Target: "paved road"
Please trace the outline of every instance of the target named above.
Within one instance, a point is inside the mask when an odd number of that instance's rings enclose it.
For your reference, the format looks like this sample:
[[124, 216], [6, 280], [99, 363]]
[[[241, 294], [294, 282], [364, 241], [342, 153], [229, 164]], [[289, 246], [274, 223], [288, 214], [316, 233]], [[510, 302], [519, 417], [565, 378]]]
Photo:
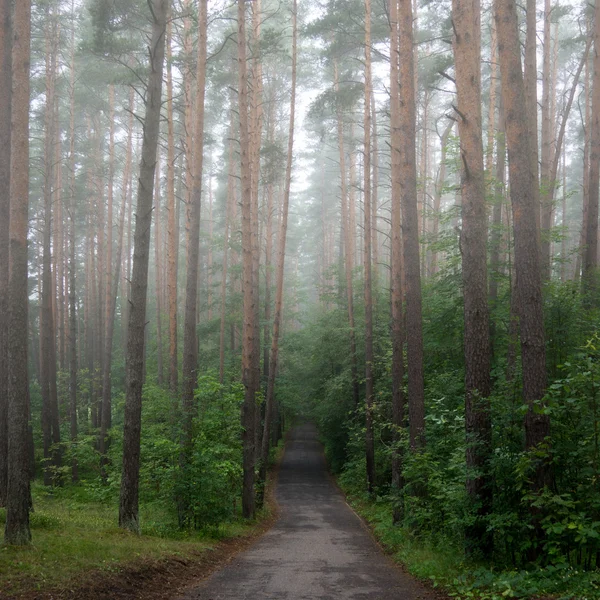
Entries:
[[278, 478], [276, 497], [281, 509], [280, 519], [252, 548], [236, 557], [231, 563], [208, 578], [200, 587], [190, 590], [185, 596], [185, 600], [367, 600], [432, 600], [436, 596], [393, 565], [380, 550], [360, 520], [346, 504], [343, 497], [329, 478], [315, 428], [309, 424], [294, 429], [288, 442]]

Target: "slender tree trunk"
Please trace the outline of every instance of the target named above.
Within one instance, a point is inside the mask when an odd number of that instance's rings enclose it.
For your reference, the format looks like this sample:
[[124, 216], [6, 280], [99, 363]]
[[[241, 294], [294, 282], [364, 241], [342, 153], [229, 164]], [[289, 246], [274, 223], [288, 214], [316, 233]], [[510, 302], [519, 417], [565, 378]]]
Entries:
[[56, 343], [54, 313], [52, 303], [54, 290], [52, 270], [51, 242], [52, 232], [52, 213], [54, 174], [53, 166], [55, 155], [54, 151], [55, 135], [54, 127], [56, 56], [57, 50], [53, 42], [54, 34], [53, 27], [54, 15], [49, 8], [46, 14], [48, 21], [46, 36], [46, 82], [44, 152], [44, 182], [43, 186], [44, 214], [42, 270], [40, 326], [40, 372], [42, 400], [42, 424], [44, 459], [44, 485], [51, 485], [56, 482], [56, 467], [60, 466], [60, 458], [58, 446], [60, 439], [58, 408], [56, 361]]
[[255, 511], [254, 482], [255, 454], [255, 412], [256, 408], [255, 395], [257, 387], [257, 375], [255, 371], [255, 358], [256, 346], [254, 338], [256, 330], [255, 324], [256, 306], [255, 288], [253, 282], [254, 263], [253, 257], [252, 186], [251, 155], [249, 125], [247, 52], [246, 47], [246, 9], [244, 0], [238, 0], [238, 62], [239, 84], [238, 92], [239, 106], [241, 163], [242, 196], [241, 200], [242, 212], [243, 288], [243, 329], [242, 352], [242, 381], [245, 388], [245, 396], [242, 411], [243, 472], [242, 513], [245, 518], [253, 518]]
[[551, 97], [555, 94], [552, 88], [551, 65], [551, 0], [544, 0], [544, 25], [542, 81], [543, 85], [541, 109], [541, 154], [540, 177], [541, 227], [541, 259], [542, 281], [550, 280], [552, 267], [551, 252], [551, 236], [553, 205], [553, 190], [551, 194], [550, 186], [555, 184], [550, 181], [551, 157], [554, 128], [551, 119]]
[[371, 164], [371, 88], [372, 84], [371, 65], [371, 0], [365, 0], [365, 52], [364, 127], [364, 257], [365, 344], [365, 406], [366, 416], [365, 423], [366, 431], [365, 436], [367, 483], [369, 494], [373, 494], [375, 486], [375, 454], [372, 411], [374, 391], [373, 368], [374, 355], [373, 348], [373, 310], [372, 287], [372, 271], [371, 267], [372, 253]]
[[176, 395], [178, 388], [178, 381], [177, 312], [177, 285], [178, 267], [177, 262], [178, 230], [176, 220], [175, 175], [175, 147], [174, 124], [173, 91], [172, 58], [172, 23], [170, 19], [167, 26], [167, 110], [168, 132], [167, 167], [167, 212], [168, 216], [167, 231], [167, 283], [169, 326], [169, 386], [172, 393]]
[[[494, 196], [494, 203], [492, 211], [492, 222], [490, 264], [489, 302], [491, 310], [495, 310], [498, 300], [498, 291], [500, 276], [500, 256], [502, 241], [502, 214], [505, 197], [506, 143], [504, 127], [504, 110], [501, 95], [498, 104], [498, 119], [495, 186], [493, 190]], [[492, 319], [491, 326], [491, 338], [493, 346], [495, 334], [495, 324]]]
[[371, 197], [371, 214], [372, 248], [372, 264], [374, 288], [378, 289], [379, 280], [378, 276], [379, 272], [380, 251], [379, 244], [378, 216], [379, 208], [379, 158], [378, 139], [377, 116], [377, 110], [374, 92], [375, 90], [371, 89], [371, 110], [372, 132], [372, 174]]
[[415, 136], [416, 120], [414, 80], [413, 19], [413, 12], [410, 0], [399, 0], [399, 38], [400, 67], [399, 78], [403, 84], [400, 88], [400, 104], [399, 127], [403, 142], [400, 151], [399, 179], [402, 210], [403, 263], [405, 271], [406, 299], [406, 326], [408, 371], [409, 427], [410, 446], [413, 451], [423, 448], [425, 444], [424, 375], [423, 366], [422, 304], [419, 253], [419, 243]]
[[[75, 29], [75, 0], [71, 1], [71, 56], [69, 89], [70, 111], [69, 140], [69, 189], [67, 210], [70, 222], [69, 251], [69, 396], [70, 431], [71, 442], [75, 445], [78, 435], [78, 395], [77, 384], [78, 372], [77, 349], [76, 275], [76, 204], [75, 199], [76, 187], [75, 128], [75, 54], [76, 50]], [[71, 467], [72, 473], [71, 477], [73, 482], [77, 482], [79, 478], [77, 457], [73, 457]]]
[[233, 157], [233, 134], [234, 130], [233, 121], [233, 111], [231, 111], [231, 125], [230, 129], [231, 133], [229, 145], [227, 197], [226, 204], [225, 229], [224, 235], [223, 250], [222, 276], [221, 283], [220, 316], [219, 362], [219, 375], [221, 384], [224, 384], [225, 358], [225, 336], [226, 314], [227, 281], [228, 269], [229, 240], [230, 234], [232, 206], [236, 201], [235, 194], [234, 164]]
[[295, 124], [297, 61], [297, 0], [293, 0], [292, 9], [292, 60], [290, 110], [287, 156], [282, 212], [281, 226], [278, 242], [278, 256], [276, 280], [276, 290], [273, 327], [271, 342], [270, 362], [268, 373], [264, 426], [262, 440], [260, 470], [260, 479], [263, 485], [266, 480], [266, 471], [268, 463], [275, 399], [274, 390], [278, 364], [279, 341], [282, 318], [285, 253], [287, 234], [291, 179], [293, 160], [293, 151]]
[[[514, 0], [495, 0], [495, 15], [498, 33], [499, 55], [509, 166], [510, 189], [513, 212], [515, 270], [516, 274], [515, 290], [520, 326], [522, 371], [523, 375], [523, 398], [529, 407], [525, 420], [526, 449], [531, 450], [539, 447], [548, 436], [550, 424], [548, 415], [540, 412], [536, 407], [543, 397], [546, 389], [546, 367], [541, 282], [539, 241], [536, 216], [539, 212], [539, 206], [536, 200], [536, 173], [529, 161], [532, 151], [529, 137], [522, 134], [528, 127], [522, 109], [525, 104], [525, 92], [522, 75], [518, 38], [516, 5]], [[533, 484], [534, 490], [540, 490], [550, 482], [550, 468], [547, 460], [538, 460]]]
[[138, 514], [142, 389], [144, 362], [144, 335], [146, 323], [146, 311], [150, 236], [153, 202], [154, 175], [159, 134], [167, 10], [168, 0], [152, 0], [151, 9], [153, 19], [152, 34], [150, 42], [150, 71], [148, 80], [146, 112], [143, 131], [142, 158], [140, 168], [136, 214], [133, 271], [131, 281], [131, 300], [129, 318], [126, 371], [126, 393], [123, 446], [123, 460], [119, 512], [119, 526], [139, 533], [139, 518]]
[[466, 542], [468, 552], [478, 548], [486, 557], [492, 553], [492, 538], [487, 528], [486, 517], [492, 512], [492, 486], [489, 474], [489, 463], [491, 456], [491, 420], [489, 396], [491, 391], [490, 369], [491, 365], [487, 278], [487, 226], [481, 104], [481, 9], [479, 0], [452, 0], [452, 16], [454, 27], [454, 49], [458, 105], [457, 109], [460, 140], [462, 213], [461, 249], [464, 307], [465, 400], [467, 495], [478, 519], [466, 529]]
[[25, 545], [31, 542], [29, 522], [29, 513], [31, 506], [30, 483], [29, 426], [28, 348], [27, 343], [28, 321], [28, 265], [27, 248], [29, 181], [29, 126], [31, 5], [30, 0], [22, 0], [15, 3], [12, 60], [11, 166], [10, 175], [10, 232], [8, 314], [9, 320], [8, 341], [8, 479], [4, 541], [8, 544]]
[[[113, 207], [114, 185], [115, 121], [114, 110], [114, 85], [109, 85], [109, 170], [107, 200], [106, 253], [105, 257], [104, 312], [104, 323], [105, 329], [102, 368], [102, 396], [100, 426], [101, 427], [99, 445], [101, 460], [102, 477], [105, 481], [107, 476], [105, 470], [107, 459], [106, 455], [110, 446], [109, 431], [112, 425], [112, 384], [111, 380], [114, 321], [114, 315], [112, 311], [113, 295], [112, 285], [113, 271]], [[113, 293], [116, 297], [117, 290]]]
[[[10, 0], [0, 0], [0, 197], [0, 256], [9, 257], [10, 188], [11, 138], [11, 100], [12, 78], [12, 4]], [[8, 459], [8, 340], [9, 331], [8, 308], [9, 280], [9, 260], [5, 258], [0, 263], [0, 507], [6, 506], [7, 497]]]
[[[256, 377], [254, 382], [255, 388], [254, 395], [258, 393], [260, 386], [260, 287], [259, 282], [260, 274], [259, 205], [260, 156], [263, 122], [262, 93], [263, 92], [261, 50], [260, 42], [261, 38], [261, 0], [253, 0], [252, 5], [252, 32], [251, 39], [252, 67], [249, 90], [251, 94], [249, 122], [250, 163], [251, 167], [252, 229], [252, 246], [253, 268], [252, 282], [254, 290], [254, 342], [255, 346], [253, 356], [254, 363], [253, 368]], [[259, 402], [255, 411], [255, 426], [254, 430], [255, 438], [255, 462], [260, 461], [261, 437], [262, 430], [261, 423], [262, 408]]]
[[[399, 74], [400, 59], [399, 52], [398, 0], [392, 0], [390, 4], [390, 23], [391, 27], [390, 44], [390, 86], [391, 94], [390, 117], [391, 139], [391, 310], [392, 360], [392, 413], [394, 429], [394, 448], [392, 456], [392, 486], [396, 494], [400, 494], [403, 485], [402, 476], [401, 452], [399, 447], [401, 430], [405, 425], [404, 421], [405, 403], [403, 386], [404, 370], [402, 316], [402, 284], [403, 276], [401, 226], [401, 209], [400, 150], [402, 142], [400, 125]], [[401, 516], [400, 504], [398, 499], [393, 512], [394, 522], [398, 522]]]
[[157, 384], [162, 387], [164, 380], [163, 357], [162, 322], [162, 313], [163, 305], [161, 295], [163, 290], [162, 279], [161, 253], [162, 249], [161, 242], [162, 238], [161, 231], [161, 209], [160, 170], [160, 147], [157, 152], [157, 161], [155, 173], [155, 218], [154, 222], [155, 228], [155, 241], [154, 245], [155, 255], [155, 275], [156, 297], [157, 337]]
[[[448, 139], [451, 131], [454, 125], [454, 121], [450, 120], [442, 134], [440, 142], [441, 147], [441, 151], [439, 168], [435, 186], [435, 190], [433, 210], [432, 237], [435, 244], [438, 238], [441, 206], [441, 202], [446, 182], [446, 162]], [[431, 275], [435, 275], [438, 271], [438, 252], [435, 248], [432, 250], [431, 263]]]
[[[265, 241], [265, 303], [263, 341], [263, 369], [265, 380], [269, 382], [270, 340], [271, 318], [271, 305], [273, 237], [274, 188], [274, 173], [269, 173], [267, 184], [266, 230]], [[270, 100], [268, 120], [268, 128], [269, 144], [275, 144], [275, 104], [274, 89], [271, 95]], [[265, 426], [267, 416], [265, 414]]]
[[[184, 327], [184, 333], [182, 405], [184, 415], [181, 466], [185, 468], [191, 455], [193, 440], [192, 424], [195, 412], [194, 391], [197, 385], [198, 355], [198, 343], [196, 331], [197, 319], [200, 219], [203, 169], [205, 93], [207, 41], [207, 0], [201, 0], [199, 7], [197, 64], [194, 132], [193, 136], [192, 167], [193, 180], [188, 214], [189, 216], [186, 293]], [[189, 506], [185, 498], [180, 501], [179, 513], [180, 523], [182, 526], [189, 516]]]
[[[338, 141], [340, 161], [341, 197], [341, 217], [343, 233], [343, 248], [346, 285], [347, 307], [350, 335], [350, 352], [352, 388], [354, 406], [358, 406], [359, 400], [359, 393], [358, 370], [356, 348], [356, 338], [354, 316], [353, 272], [354, 258], [354, 246], [352, 240], [353, 231], [351, 211], [348, 205], [350, 198], [347, 187], [346, 178], [346, 158], [344, 146], [344, 132], [341, 109], [338, 100], [337, 119]], [[337, 61], [334, 61], [334, 84], [336, 93], [339, 93], [338, 70]]]
[[[537, 70], [537, 43], [536, 10], [537, 0], [526, 0], [526, 37], [525, 44], [524, 77], [525, 109], [527, 117], [527, 129], [530, 141], [530, 154], [529, 159], [531, 163], [530, 168], [535, 178], [534, 201], [537, 207], [536, 213], [537, 233], [539, 237], [540, 221], [540, 205], [539, 182], [538, 165], [539, 161], [538, 136]], [[498, 35], [499, 43], [501, 37]]]
[[583, 262], [583, 280], [584, 290], [593, 297], [589, 299], [594, 305], [598, 303], [595, 297], [597, 290], [598, 242], [598, 217], [600, 170], [600, 2], [596, 2], [594, 13], [594, 25], [593, 36], [594, 42], [592, 96], [591, 106], [590, 139], [589, 179], [588, 191], [589, 195], [587, 217], [585, 224], [586, 235], [585, 240], [585, 252]]

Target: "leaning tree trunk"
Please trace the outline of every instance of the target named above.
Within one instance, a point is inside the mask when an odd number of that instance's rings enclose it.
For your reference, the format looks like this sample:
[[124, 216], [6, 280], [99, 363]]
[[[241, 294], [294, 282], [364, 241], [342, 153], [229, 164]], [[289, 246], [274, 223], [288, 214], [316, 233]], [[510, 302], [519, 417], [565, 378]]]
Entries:
[[119, 512], [119, 526], [139, 533], [139, 486], [142, 388], [144, 364], [144, 340], [145, 336], [150, 234], [153, 207], [154, 175], [159, 134], [166, 24], [168, 0], [152, 0], [153, 25], [150, 46], [150, 72], [148, 82], [146, 111], [143, 130], [143, 139], [137, 200], [133, 266], [132, 273], [127, 348], [126, 377], [126, 394], [123, 442], [123, 460]]
[[[9, 253], [10, 186], [11, 112], [12, 36], [11, 0], [0, 0], [0, 194], [0, 256], [8, 257]], [[8, 361], [8, 305], [9, 261], [3, 259], [0, 263], [0, 507], [6, 506], [8, 466], [8, 375], [7, 371]]]
[[290, 113], [287, 156], [281, 223], [278, 242], [278, 256], [276, 280], [276, 290], [273, 328], [271, 342], [270, 362], [268, 372], [264, 427], [262, 438], [260, 469], [260, 480], [263, 484], [266, 480], [266, 474], [271, 438], [271, 430], [273, 418], [274, 394], [275, 379], [277, 371], [278, 361], [280, 331], [282, 319], [285, 253], [287, 234], [289, 205], [293, 156], [293, 151], [295, 120], [296, 93], [297, 53], [297, 0], [293, 0], [292, 11], [292, 59]]
[[23, 545], [31, 543], [31, 534], [29, 524], [29, 513], [31, 506], [30, 483], [29, 432], [28, 339], [28, 267], [27, 244], [29, 192], [29, 127], [31, 4], [30, 0], [22, 0], [14, 4], [14, 29], [12, 61], [11, 167], [10, 174], [10, 234], [8, 308], [8, 317], [11, 324], [7, 338], [8, 358], [8, 477], [5, 535], [4, 540], [6, 544]]
[[489, 476], [489, 463], [491, 456], [491, 420], [489, 396], [491, 392], [490, 368], [491, 364], [487, 279], [487, 226], [481, 104], [481, 29], [479, 0], [452, 0], [452, 16], [454, 27], [454, 49], [456, 78], [458, 125], [460, 139], [462, 216], [462, 229], [460, 239], [462, 267], [464, 310], [465, 402], [467, 493], [470, 504], [477, 516], [474, 522], [465, 529], [467, 550], [480, 549], [486, 557], [491, 555], [492, 539], [487, 527], [486, 518], [492, 511], [492, 488]]

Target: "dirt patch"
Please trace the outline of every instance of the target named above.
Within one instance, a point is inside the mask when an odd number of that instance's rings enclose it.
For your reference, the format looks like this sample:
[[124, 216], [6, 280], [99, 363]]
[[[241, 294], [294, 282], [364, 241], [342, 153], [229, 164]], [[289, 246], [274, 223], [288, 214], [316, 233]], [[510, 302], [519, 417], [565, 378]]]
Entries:
[[249, 534], [216, 542], [213, 547], [184, 556], [175, 556], [158, 559], [144, 559], [121, 565], [118, 571], [112, 572], [97, 570], [85, 573], [71, 586], [65, 588], [23, 592], [15, 595], [4, 595], [0, 590], [0, 600], [166, 600], [179, 596], [188, 588], [197, 585], [215, 571], [231, 561], [236, 555], [250, 547], [275, 523], [279, 515], [278, 506], [274, 496], [274, 492], [279, 466], [278, 464], [271, 472], [268, 478], [266, 498], [267, 516], [258, 523]]

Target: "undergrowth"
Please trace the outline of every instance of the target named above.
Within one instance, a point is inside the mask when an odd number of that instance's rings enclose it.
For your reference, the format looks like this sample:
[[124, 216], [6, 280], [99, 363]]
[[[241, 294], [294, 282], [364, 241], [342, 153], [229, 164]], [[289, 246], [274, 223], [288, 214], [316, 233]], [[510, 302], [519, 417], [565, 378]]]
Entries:
[[467, 561], [463, 549], [448, 539], [420, 536], [405, 526], [397, 526], [392, 523], [392, 508], [388, 499], [369, 500], [365, 495], [353, 494], [348, 497], [351, 505], [370, 525], [375, 536], [396, 561], [404, 565], [410, 573], [422, 580], [427, 581], [435, 588], [443, 589], [449, 596], [458, 599], [488, 600], [548, 598], [559, 600], [596, 600], [600, 598], [600, 573], [581, 570], [565, 564], [553, 566], [539, 567], [529, 570], [503, 570]]

